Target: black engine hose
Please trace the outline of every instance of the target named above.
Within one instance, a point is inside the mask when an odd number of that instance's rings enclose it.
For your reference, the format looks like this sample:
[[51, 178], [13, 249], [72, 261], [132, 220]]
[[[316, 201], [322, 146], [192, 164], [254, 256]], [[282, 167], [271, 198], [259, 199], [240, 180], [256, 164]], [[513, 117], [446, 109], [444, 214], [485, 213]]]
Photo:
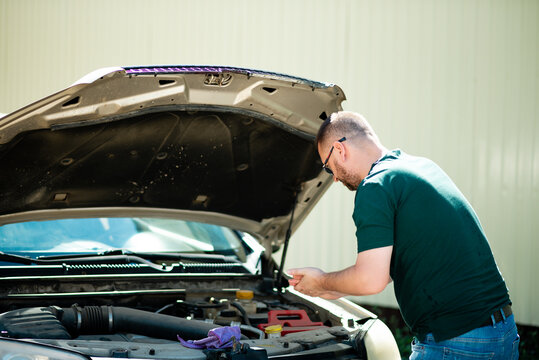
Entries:
[[97, 334], [121, 332], [127, 332], [159, 338], [173, 340], [177, 340], [177, 335], [186, 340], [195, 340], [204, 338], [208, 336], [208, 331], [212, 329], [221, 326], [215, 324], [209, 323], [199, 320], [188, 319], [124, 307], [100, 306], [87, 306], [85, 307], [73, 306], [69, 308], [56, 309], [57, 317], [72, 335], [87, 334]]
[[238, 309], [240, 312], [243, 318], [246, 325], [251, 326], [252, 326], [248, 317], [248, 315], [243, 306], [238, 302], [232, 302], [230, 305]]

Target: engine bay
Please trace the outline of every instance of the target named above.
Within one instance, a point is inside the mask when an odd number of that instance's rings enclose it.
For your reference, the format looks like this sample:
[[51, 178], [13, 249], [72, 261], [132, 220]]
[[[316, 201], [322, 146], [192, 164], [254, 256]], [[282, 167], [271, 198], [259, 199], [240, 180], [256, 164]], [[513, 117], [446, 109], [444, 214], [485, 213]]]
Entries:
[[[234, 285], [241, 284], [242, 288], [228, 288], [229, 281], [221, 279], [199, 282], [187, 281], [184, 287], [166, 286], [162, 279], [151, 286], [152, 281], [131, 282], [130, 290], [122, 289], [122, 280], [107, 281], [101, 278], [101, 289], [99, 282], [92, 282], [92, 289], [85, 288], [85, 283], [63, 283], [53, 286], [41, 278], [41, 286], [37, 284], [14, 288], [3, 302], [0, 311], [0, 331], [2, 337], [17, 339], [29, 339], [34, 342], [76, 351], [92, 357], [112, 357], [150, 359], [226, 359], [243, 358], [266, 359], [278, 356], [302, 356], [315, 355], [330, 358], [359, 358], [355, 336], [369, 325], [369, 318], [360, 319], [349, 314], [349, 319], [342, 319], [342, 313], [337, 314], [309, 301], [299, 294], [286, 290], [277, 291], [270, 289], [270, 282], [244, 278], [234, 278]], [[190, 341], [206, 338], [210, 330], [218, 327], [239, 327], [242, 336], [234, 341], [233, 347], [225, 349], [193, 349], [182, 345], [177, 337]], [[71, 292], [62, 292], [69, 288]], [[41, 290], [40, 294], [32, 292]]]

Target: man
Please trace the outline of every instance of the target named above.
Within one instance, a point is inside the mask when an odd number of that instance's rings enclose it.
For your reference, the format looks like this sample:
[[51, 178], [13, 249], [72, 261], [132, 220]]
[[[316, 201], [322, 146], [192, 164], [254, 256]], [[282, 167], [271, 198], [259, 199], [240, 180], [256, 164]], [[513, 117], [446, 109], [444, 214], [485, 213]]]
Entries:
[[352, 191], [356, 191], [353, 219], [356, 225], [357, 255], [355, 264], [340, 271], [327, 273], [317, 268], [303, 268], [287, 270], [294, 277], [288, 281], [297, 290], [308, 295], [331, 299], [347, 295], [367, 295], [379, 293], [392, 281], [402, 316], [415, 335], [410, 359], [468, 358], [517, 359], [519, 340], [507, 288], [495, 262], [486, 238], [475, 212], [462, 194], [446, 174], [430, 160], [409, 155], [399, 150], [388, 151], [382, 144], [366, 120], [359, 114], [345, 111], [332, 114], [322, 125], [316, 139], [319, 154], [326, 171]]

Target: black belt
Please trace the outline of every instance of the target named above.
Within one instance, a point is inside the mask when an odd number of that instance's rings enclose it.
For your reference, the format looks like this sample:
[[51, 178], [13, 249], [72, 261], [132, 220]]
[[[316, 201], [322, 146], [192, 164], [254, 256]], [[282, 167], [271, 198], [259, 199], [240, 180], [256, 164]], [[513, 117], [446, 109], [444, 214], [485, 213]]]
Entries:
[[[512, 310], [511, 305], [508, 304], [501, 309], [497, 310], [492, 314], [494, 317], [495, 323], [497, 323], [503, 320], [504, 318], [504, 314], [506, 319], [508, 317], [512, 314]], [[492, 319], [490, 316], [481, 326], [481, 327], [486, 326], [492, 326], [493, 324]]]

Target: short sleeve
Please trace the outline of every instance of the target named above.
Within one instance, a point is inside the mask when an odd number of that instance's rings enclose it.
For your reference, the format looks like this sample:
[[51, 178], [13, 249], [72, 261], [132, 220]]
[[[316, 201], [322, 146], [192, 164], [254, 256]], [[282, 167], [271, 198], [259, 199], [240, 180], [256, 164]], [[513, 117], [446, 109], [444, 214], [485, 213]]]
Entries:
[[395, 206], [388, 190], [384, 188], [382, 184], [378, 182], [369, 182], [360, 186], [357, 191], [355, 201], [355, 206], [353, 214], [353, 219], [356, 226], [356, 231], [357, 247], [358, 253], [363, 251], [382, 247], [394, 245], [394, 228]]

